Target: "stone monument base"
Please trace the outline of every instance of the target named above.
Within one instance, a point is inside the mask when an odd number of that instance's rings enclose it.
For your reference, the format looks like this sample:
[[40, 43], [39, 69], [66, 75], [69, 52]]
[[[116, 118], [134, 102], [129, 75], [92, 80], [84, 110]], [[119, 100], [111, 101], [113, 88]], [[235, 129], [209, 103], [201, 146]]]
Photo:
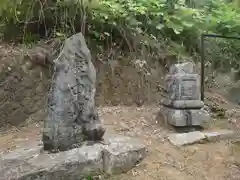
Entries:
[[175, 109], [169, 108], [165, 106], [162, 106], [162, 110], [161, 110], [164, 120], [168, 122], [167, 123], [176, 127], [183, 127], [190, 126], [188, 127], [195, 126], [202, 126], [202, 125], [210, 120], [210, 115], [205, 110], [201, 109]]
[[146, 150], [145, 146], [136, 140], [128, 137], [120, 136], [116, 136], [106, 139], [104, 144], [96, 143], [89, 145], [89, 142], [78, 148], [73, 149], [56, 153], [52, 153], [44, 152], [42, 145], [38, 146], [38, 145], [27, 146], [26, 148], [18, 149], [8, 154], [2, 155], [0, 162], [0, 177], [6, 180], [75, 180], [85, 178], [87, 178], [104, 173], [109, 174], [116, 174], [125, 172], [131, 169], [135, 165], [139, 163], [146, 155]]
[[204, 105], [203, 101], [197, 100], [173, 100], [175, 101], [168, 99], [163, 99], [161, 103], [164, 106], [175, 109], [200, 109], [204, 107]]

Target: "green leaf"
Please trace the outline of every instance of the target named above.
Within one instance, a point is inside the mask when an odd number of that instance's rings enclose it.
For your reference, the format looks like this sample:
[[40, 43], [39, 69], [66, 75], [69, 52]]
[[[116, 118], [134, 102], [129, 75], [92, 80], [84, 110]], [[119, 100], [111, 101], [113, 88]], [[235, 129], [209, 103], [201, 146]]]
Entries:
[[182, 23], [185, 27], [190, 28], [194, 26], [194, 24], [186, 21], [182, 21]]
[[156, 27], [156, 29], [160, 30], [164, 28], [164, 25], [162, 24], [158, 24]]
[[65, 34], [58, 32], [56, 32], [56, 36], [59, 37], [65, 37]]
[[172, 29], [173, 30], [175, 34], [180, 34], [183, 30], [184, 29], [183, 26], [182, 26], [171, 21], [168, 21], [167, 23], [167, 27]]
[[182, 32], [177, 29], [173, 29], [173, 30], [175, 33], [176, 34], [180, 34]]
[[107, 32], [104, 32], [104, 35], [109, 36], [111, 35]]

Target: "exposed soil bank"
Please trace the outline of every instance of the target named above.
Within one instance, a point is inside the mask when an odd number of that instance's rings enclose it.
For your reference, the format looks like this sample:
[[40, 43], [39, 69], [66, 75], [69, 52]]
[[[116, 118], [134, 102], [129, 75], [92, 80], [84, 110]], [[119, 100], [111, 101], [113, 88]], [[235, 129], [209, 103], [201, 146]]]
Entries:
[[[40, 121], [44, 119], [44, 115], [33, 115], [36, 113], [45, 114], [44, 110], [46, 106], [48, 90], [50, 86], [52, 73], [50, 68], [38, 62], [41, 55], [37, 55], [43, 49], [37, 49], [35, 51], [24, 51], [22, 48], [3, 45], [0, 48], [0, 62], [1, 60], [0, 70], [0, 128], [15, 126], [18, 126], [23, 123], [26, 119], [30, 121]], [[161, 93], [158, 85], [161, 84], [161, 79], [163, 76], [163, 68], [157, 63], [148, 64], [148, 72], [142, 72], [126, 59], [126, 62], [122, 61], [121, 64], [116, 61], [110, 64], [105, 64], [93, 59], [97, 72], [97, 88], [96, 101], [97, 105], [128, 105], [126, 106], [135, 105], [150, 104], [159, 102], [161, 98]], [[148, 76], [147, 73], [151, 73]]]

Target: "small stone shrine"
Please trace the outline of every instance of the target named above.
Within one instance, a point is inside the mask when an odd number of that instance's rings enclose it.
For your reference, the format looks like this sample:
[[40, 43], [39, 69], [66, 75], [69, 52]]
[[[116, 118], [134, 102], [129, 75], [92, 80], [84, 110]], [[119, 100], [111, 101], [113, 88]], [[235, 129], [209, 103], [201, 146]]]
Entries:
[[200, 76], [194, 72], [194, 64], [189, 62], [175, 64], [170, 67], [169, 73], [165, 76], [165, 84], [167, 92], [167, 96], [162, 102], [163, 108], [162, 112], [165, 119], [169, 124], [178, 127], [190, 127], [201, 126], [205, 122], [209, 120], [209, 114], [203, 108], [205, 102], [201, 101], [200, 82]]

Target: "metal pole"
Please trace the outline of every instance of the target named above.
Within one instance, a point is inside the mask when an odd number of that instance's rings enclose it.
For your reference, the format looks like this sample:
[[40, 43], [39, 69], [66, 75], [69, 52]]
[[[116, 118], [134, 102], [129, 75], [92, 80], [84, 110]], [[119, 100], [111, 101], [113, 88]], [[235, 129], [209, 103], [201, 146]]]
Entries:
[[204, 72], [205, 66], [204, 51], [204, 43], [205, 37], [214, 38], [232, 39], [240, 40], [240, 37], [225, 36], [221, 35], [213, 34], [203, 34], [202, 33], [200, 42], [201, 44], [201, 53], [200, 51], [201, 55], [201, 100], [204, 101], [204, 85], [205, 77]]
[[204, 71], [205, 67], [204, 52], [204, 37], [205, 37], [202, 33], [201, 38], [201, 43], [200, 41], [201, 45], [201, 100], [204, 101], [204, 83], [205, 79], [204, 76], [205, 78]]
[[214, 34], [202, 34], [204, 37], [217, 38], [229, 39], [233, 39], [240, 40], [240, 37], [226, 36]]

